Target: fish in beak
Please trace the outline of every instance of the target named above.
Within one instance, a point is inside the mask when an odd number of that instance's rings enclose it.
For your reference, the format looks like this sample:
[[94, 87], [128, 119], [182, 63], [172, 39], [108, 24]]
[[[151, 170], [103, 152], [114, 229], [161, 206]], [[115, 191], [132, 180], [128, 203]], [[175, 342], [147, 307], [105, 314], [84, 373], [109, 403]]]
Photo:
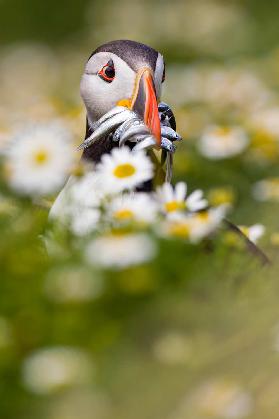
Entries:
[[136, 112], [144, 121], [145, 125], [150, 129], [151, 134], [155, 137], [158, 147], [160, 147], [161, 143], [161, 127], [158, 108], [158, 102], [152, 73], [150, 69], [145, 67], [140, 70], [137, 74], [134, 91], [131, 101], [130, 108]]

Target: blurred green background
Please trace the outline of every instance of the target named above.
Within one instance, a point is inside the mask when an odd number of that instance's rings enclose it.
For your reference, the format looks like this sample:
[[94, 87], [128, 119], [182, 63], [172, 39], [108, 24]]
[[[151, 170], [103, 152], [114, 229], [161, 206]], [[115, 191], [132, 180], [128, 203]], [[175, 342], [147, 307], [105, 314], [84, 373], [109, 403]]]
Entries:
[[[265, 53], [266, 50], [277, 46], [279, 32], [277, 22], [279, 7], [277, 0], [270, 0], [264, 4], [259, 0], [195, 1], [175, 1], [171, 3], [167, 1], [144, 1], [140, 3], [122, 0], [114, 4], [106, 0], [102, 2], [85, 0], [79, 2], [71, 1], [59, 1], [37, 2], [30, 0], [23, 2], [16, 0], [2, 0], [0, 21], [1, 27], [1, 37], [0, 41], [2, 46], [16, 42], [41, 42], [56, 47], [69, 43], [79, 49], [85, 47], [94, 48], [95, 43], [116, 38], [123, 38], [134, 39], [140, 36], [142, 42], [152, 41], [154, 46], [168, 52], [174, 59], [190, 56], [200, 56], [199, 50], [205, 45], [189, 46], [191, 40], [186, 37], [188, 30], [186, 23], [196, 20], [198, 25], [193, 32], [205, 32], [212, 27], [212, 33], [216, 38], [215, 47], [216, 51], [223, 44], [222, 55]], [[228, 30], [226, 40], [222, 35], [222, 30]], [[206, 16], [208, 20], [207, 25], [201, 20]], [[236, 46], [233, 50], [229, 47], [233, 42]], [[204, 51], [205, 55], [216, 55], [209, 52]], [[205, 36], [201, 44], [207, 41]], [[241, 42], [235, 41], [241, 37]], [[193, 38], [198, 35], [193, 33]], [[218, 38], [219, 34], [223, 39]]]
[[[0, 258], [1, 268], [0, 293], [0, 418], [14, 419], [38, 418], [43, 419], [152, 419], [217, 419], [258, 418], [277, 419], [279, 415], [279, 378], [278, 240], [279, 78], [279, 1], [242, 0], [132, 1], [64, 1], [0, 0], [0, 146], [4, 145], [11, 132], [27, 121], [45, 121], [61, 118], [74, 135], [77, 145], [83, 136], [85, 115], [79, 96], [79, 81], [86, 59], [98, 45], [113, 39], [132, 39], [149, 44], [163, 53], [167, 64], [167, 73], [164, 99], [173, 107], [177, 116], [178, 130], [186, 140], [178, 148], [175, 159], [175, 179], [188, 181], [190, 189], [203, 188], [212, 203], [221, 203], [228, 198], [235, 206], [230, 216], [236, 223], [249, 225], [259, 222], [265, 224], [267, 232], [261, 244], [273, 262], [272, 267], [264, 268], [243, 249], [226, 244], [224, 238], [216, 239], [213, 250], [172, 242], [160, 242], [158, 257], [149, 264], [120, 271], [92, 271], [84, 263], [77, 245], [68, 245], [54, 257], [47, 258], [39, 238], [46, 226], [47, 210], [12, 195], [2, 179], [0, 201]], [[210, 160], [198, 152], [196, 145], [204, 129], [213, 123], [223, 125], [240, 125], [248, 134], [252, 144], [241, 155], [223, 160]], [[260, 203], [253, 197], [252, 188], [257, 181], [275, 179]], [[274, 119], [266, 121], [266, 112], [271, 112]]]

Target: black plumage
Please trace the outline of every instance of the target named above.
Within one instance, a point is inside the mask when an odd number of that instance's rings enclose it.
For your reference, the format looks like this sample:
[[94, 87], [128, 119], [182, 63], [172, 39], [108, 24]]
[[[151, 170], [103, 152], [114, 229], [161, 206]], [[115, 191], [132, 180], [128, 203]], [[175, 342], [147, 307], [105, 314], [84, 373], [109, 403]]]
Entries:
[[95, 54], [101, 52], [110, 52], [115, 54], [128, 64], [131, 68], [133, 70], [136, 72], [145, 64], [151, 67], [155, 71], [156, 64], [158, 56], [158, 52], [152, 48], [144, 44], [129, 40], [116, 40], [107, 43], [97, 48], [90, 56], [88, 60]]

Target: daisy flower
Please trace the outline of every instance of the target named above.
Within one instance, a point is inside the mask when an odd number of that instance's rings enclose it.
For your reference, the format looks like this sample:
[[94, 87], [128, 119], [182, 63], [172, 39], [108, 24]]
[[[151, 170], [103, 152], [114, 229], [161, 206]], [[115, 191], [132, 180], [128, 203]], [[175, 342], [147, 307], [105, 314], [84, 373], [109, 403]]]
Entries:
[[141, 151], [133, 152], [127, 147], [122, 147], [120, 148], [114, 148], [110, 154], [106, 154], [102, 156], [101, 162], [97, 167], [97, 172], [102, 180], [104, 189], [109, 193], [116, 193], [125, 190], [130, 190], [151, 179], [153, 175], [153, 166], [149, 158]]
[[93, 208], [89, 208], [83, 207], [85, 208], [78, 208], [71, 214], [70, 223], [70, 229], [72, 233], [78, 236], [83, 236], [87, 235], [91, 233], [97, 229], [100, 218], [100, 210]]
[[257, 243], [260, 238], [264, 235], [265, 231], [265, 227], [261, 224], [256, 224], [249, 227], [245, 226], [239, 226], [239, 228], [242, 232], [248, 239], [254, 243]]
[[156, 202], [149, 195], [145, 193], [136, 193], [132, 194], [124, 194], [121, 196], [116, 196], [107, 206], [107, 214], [109, 217], [109, 219], [118, 222], [137, 222], [145, 224], [149, 224], [155, 221], [156, 219], [158, 207]]
[[279, 200], [279, 180], [278, 176], [273, 178], [269, 178], [261, 180], [255, 183], [252, 188], [252, 193], [254, 198], [259, 201], [271, 201], [278, 202]]
[[49, 216], [49, 220], [58, 220], [65, 225], [68, 225], [71, 231], [75, 234], [81, 236], [88, 234], [96, 229], [100, 218], [100, 212], [99, 208], [103, 197], [102, 188], [101, 190], [98, 177], [94, 172], [87, 173], [81, 178], [70, 177], [65, 186], [56, 199], [50, 211]]
[[77, 207], [82, 208], [98, 208], [104, 196], [101, 186], [99, 177], [94, 172], [90, 172], [79, 178], [71, 176], [68, 180], [65, 186], [59, 194], [53, 204], [50, 211], [49, 217], [52, 219], [61, 219], [65, 218], [65, 215], [71, 214]]
[[220, 225], [223, 220], [228, 209], [228, 205], [219, 205], [221, 206], [211, 208], [206, 211], [203, 211], [193, 215], [191, 219], [191, 228], [190, 239], [193, 243], [201, 241], [204, 238], [215, 232]]
[[72, 185], [71, 190], [71, 198], [72, 202], [76, 205], [87, 207], [98, 207], [104, 197], [104, 192], [102, 188], [102, 184], [103, 180], [100, 177], [96, 172], [90, 171], [80, 178]]
[[194, 212], [205, 208], [208, 204], [207, 200], [203, 198], [203, 193], [200, 189], [193, 192], [187, 197], [187, 184], [183, 182], [178, 182], [174, 187], [168, 183], [164, 183], [161, 187], [157, 189], [157, 197], [159, 201], [164, 212], [168, 214], [174, 213], [178, 211], [188, 210]]
[[277, 139], [279, 139], [279, 107], [273, 107], [261, 109], [256, 112], [252, 115], [251, 120], [249, 121], [251, 126], [255, 129]]
[[157, 228], [157, 232], [159, 236], [162, 236], [166, 238], [172, 238], [183, 239], [188, 241], [190, 238], [191, 220], [191, 216], [181, 213], [176, 213], [174, 217], [165, 219]]
[[132, 234], [115, 234], [111, 233], [95, 239], [88, 244], [85, 250], [85, 257], [88, 263], [106, 268], [116, 268], [120, 269], [129, 266], [141, 264], [150, 260], [156, 255], [156, 249], [154, 241], [147, 235], [142, 233]]
[[55, 124], [39, 125], [29, 126], [17, 134], [13, 140], [7, 153], [7, 163], [8, 181], [11, 187], [17, 192], [25, 195], [38, 196], [49, 194], [58, 190], [63, 184], [73, 165], [74, 160], [73, 149], [66, 131], [63, 136], [63, 131]]
[[198, 147], [202, 155], [210, 159], [215, 160], [222, 159], [231, 157], [239, 154], [248, 146], [249, 142], [248, 137], [243, 129], [239, 127], [227, 127], [214, 126], [207, 128], [203, 135], [202, 135], [198, 144]]
[[211, 234], [217, 229], [221, 222], [224, 217], [226, 209], [225, 206], [219, 206], [221, 207], [212, 208], [206, 211], [201, 212], [194, 214], [189, 215], [181, 213], [177, 213], [172, 217], [168, 219], [161, 225], [159, 234], [160, 234], [166, 237], [172, 237], [186, 240], [192, 243], [197, 243], [206, 237]]
[[91, 361], [87, 354], [75, 348], [58, 346], [40, 349], [30, 354], [24, 361], [22, 374], [25, 387], [30, 391], [37, 394], [52, 394], [64, 388], [79, 384], [85, 384], [90, 381], [93, 369], [93, 366]]

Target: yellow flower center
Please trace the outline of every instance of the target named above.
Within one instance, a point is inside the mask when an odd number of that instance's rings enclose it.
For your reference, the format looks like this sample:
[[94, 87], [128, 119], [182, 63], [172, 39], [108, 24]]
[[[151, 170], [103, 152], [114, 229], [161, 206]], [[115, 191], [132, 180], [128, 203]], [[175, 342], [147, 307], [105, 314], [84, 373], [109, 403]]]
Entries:
[[165, 210], [168, 212], [172, 212], [185, 209], [186, 206], [185, 202], [181, 201], [170, 201], [165, 203]]
[[42, 149], [37, 151], [36, 151], [33, 156], [33, 158], [34, 162], [38, 165], [44, 165], [47, 161], [49, 159], [49, 155], [47, 151]]
[[182, 223], [173, 223], [170, 227], [169, 231], [171, 235], [176, 237], [183, 238], [188, 238], [190, 232], [188, 224]]
[[262, 155], [268, 159], [273, 160], [273, 161], [278, 159], [278, 146], [277, 139], [271, 134], [265, 131], [261, 130], [262, 131], [259, 130], [252, 136], [251, 141], [256, 156], [258, 155], [257, 154], [261, 156]]
[[133, 218], [133, 212], [131, 210], [127, 209], [123, 209], [116, 211], [114, 215], [116, 219], [121, 220], [125, 220]]
[[203, 223], [204, 223], [208, 222], [209, 218], [209, 213], [207, 211], [203, 211], [199, 213], [195, 216], [197, 220]]
[[231, 128], [229, 127], [223, 126], [225, 127], [218, 127], [216, 130], [216, 134], [220, 136], [224, 137], [228, 136], [231, 132]]
[[114, 176], [118, 177], [119, 178], [123, 178], [130, 177], [135, 174], [136, 170], [134, 166], [128, 163], [126, 163], [124, 164], [118, 165], [114, 170], [113, 172]]

